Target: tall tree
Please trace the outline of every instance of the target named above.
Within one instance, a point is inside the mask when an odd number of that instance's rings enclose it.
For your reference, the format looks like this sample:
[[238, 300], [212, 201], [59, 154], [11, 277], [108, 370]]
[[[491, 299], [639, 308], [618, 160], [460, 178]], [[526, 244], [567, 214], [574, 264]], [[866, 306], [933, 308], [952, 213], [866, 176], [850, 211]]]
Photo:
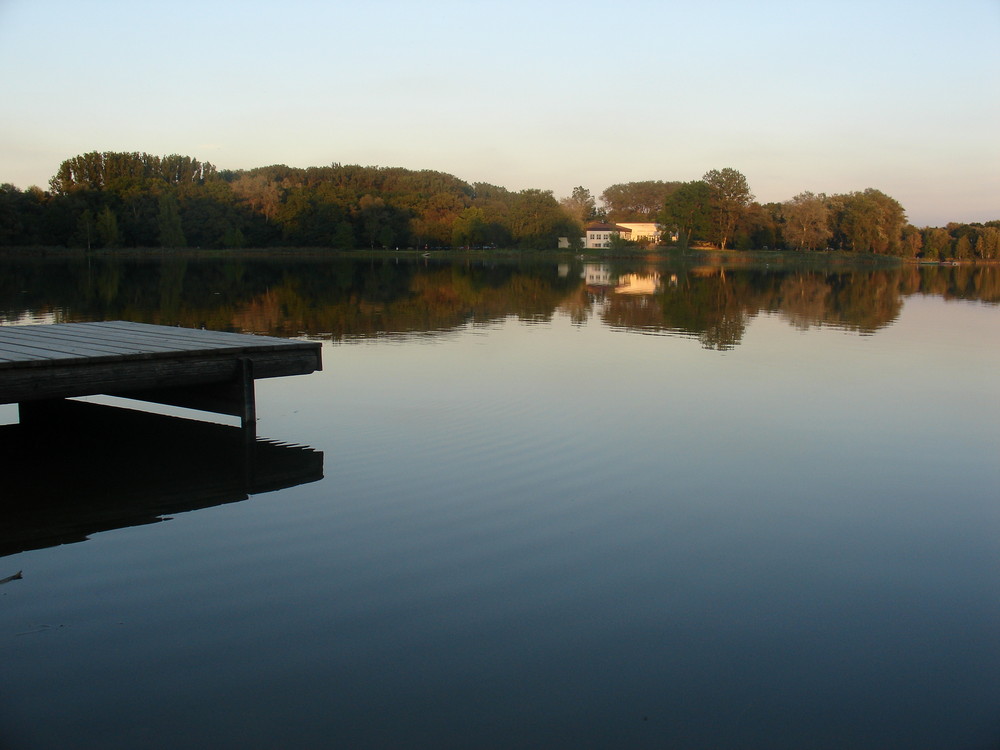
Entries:
[[902, 232], [906, 222], [905, 212], [899, 203], [879, 190], [868, 187], [865, 191], [833, 196], [830, 200], [831, 220], [836, 245], [855, 252], [897, 255], [902, 254]]
[[984, 259], [994, 259], [1000, 257], [1000, 228], [993, 226], [985, 226], [980, 231], [975, 243], [975, 253], [977, 257]]
[[933, 228], [927, 227], [922, 230], [923, 240], [923, 257], [927, 259], [942, 259], [952, 256], [952, 238], [947, 229], [941, 228]]
[[711, 191], [707, 183], [703, 181], [691, 181], [683, 184], [667, 198], [659, 214], [659, 222], [668, 230], [677, 231], [679, 245], [684, 249], [688, 248], [692, 240], [703, 235], [707, 230], [709, 224]]
[[660, 212], [667, 198], [681, 186], [681, 182], [647, 181], [614, 184], [604, 190], [600, 197], [605, 207], [607, 220], [613, 222], [653, 222]]
[[360, 218], [364, 236], [371, 248], [389, 246], [393, 239], [390, 213], [386, 206], [385, 201], [380, 197], [365, 194], [358, 203], [358, 213]]
[[971, 257], [972, 253], [972, 248], [971, 243], [967, 234], [963, 234], [956, 240], [954, 248], [954, 257], [957, 259], [967, 259]]
[[750, 204], [754, 197], [743, 174], [732, 168], [725, 168], [721, 170], [711, 170], [703, 176], [703, 180], [709, 187], [710, 195], [712, 239], [724, 250], [732, 237], [738, 223], [745, 215]]
[[471, 207], [464, 210], [455, 220], [452, 227], [452, 246], [470, 246], [486, 244], [488, 240], [487, 224], [485, 220], [485, 215], [482, 209], [477, 207]]
[[919, 254], [923, 246], [923, 239], [920, 230], [913, 225], [907, 224], [902, 231], [902, 253], [903, 257], [914, 258]]
[[165, 192], [159, 196], [159, 209], [157, 222], [158, 228], [158, 237], [162, 248], [182, 248], [187, 246], [182, 226], [177, 200], [171, 192]]
[[332, 246], [339, 249], [353, 249], [356, 245], [354, 230], [351, 224], [346, 221], [342, 221], [335, 226], [331, 242]]
[[216, 175], [215, 167], [208, 163], [202, 163], [190, 157], [175, 155], [159, 157], [145, 153], [103, 152], [94, 151], [63, 161], [50, 183], [53, 192], [64, 193], [79, 189], [117, 191], [119, 185], [150, 179], [174, 185], [191, 184], [200, 184]]
[[13, 184], [5, 183], [0, 186], [0, 245], [10, 245], [21, 244], [25, 235], [25, 223], [28, 218], [25, 208], [22, 193]]
[[773, 203], [761, 204], [753, 200], [747, 208], [745, 215], [737, 227], [730, 246], [743, 250], [777, 248], [781, 243], [781, 217], [782, 204]]
[[116, 213], [109, 206], [105, 206], [98, 214], [96, 220], [97, 233], [104, 247], [109, 248], [115, 248], [120, 246], [121, 241], [121, 237]]
[[79, 213], [77, 220], [76, 233], [74, 238], [75, 242], [82, 246], [89, 252], [92, 248], [93, 244], [97, 239], [96, 221], [93, 213], [90, 209], [86, 209]]
[[576, 222], [583, 224], [595, 218], [597, 213], [596, 202], [589, 189], [582, 186], [573, 187], [572, 195], [561, 199], [560, 204], [565, 212]]
[[557, 247], [559, 236], [570, 236], [579, 228], [574, 228], [574, 224], [565, 214], [551, 192], [535, 189], [526, 189], [515, 194], [509, 208], [509, 225], [515, 242], [522, 247], [545, 249]]
[[822, 194], [817, 195], [806, 191], [785, 202], [782, 207], [782, 217], [784, 221], [783, 234], [785, 239], [791, 247], [801, 250], [813, 250], [825, 246], [832, 235], [828, 222], [828, 210], [826, 196]]

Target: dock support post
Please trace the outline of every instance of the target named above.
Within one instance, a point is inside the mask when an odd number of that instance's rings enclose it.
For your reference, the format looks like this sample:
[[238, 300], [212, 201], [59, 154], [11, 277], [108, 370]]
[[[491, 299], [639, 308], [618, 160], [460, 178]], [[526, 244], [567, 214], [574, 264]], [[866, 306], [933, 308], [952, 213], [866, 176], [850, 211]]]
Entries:
[[255, 440], [256, 434], [255, 388], [253, 370], [253, 361], [248, 358], [240, 358], [237, 377], [240, 383], [240, 391], [242, 402], [241, 415], [241, 425], [249, 441]]

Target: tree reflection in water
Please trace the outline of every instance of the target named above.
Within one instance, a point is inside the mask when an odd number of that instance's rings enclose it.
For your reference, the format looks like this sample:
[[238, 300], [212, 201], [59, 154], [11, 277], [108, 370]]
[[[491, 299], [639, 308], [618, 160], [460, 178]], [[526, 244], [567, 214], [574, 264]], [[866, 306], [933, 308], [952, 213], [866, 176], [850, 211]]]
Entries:
[[44, 322], [118, 319], [274, 335], [345, 339], [452, 330], [461, 326], [515, 318], [537, 321], [564, 314], [577, 324], [596, 316], [608, 326], [645, 332], [695, 336], [709, 349], [728, 350], [740, 344], [751, 319], [762, 312], [775, 313], [799, 329], [828, 325], [867, 335], [894, 322], [906, 296], [919, 293], [1000, 303], [1000, 269], [992, 266], [925, 267], [915, 266], [878, 270], [831, 266], [826, 268], [693, 266], [629, 261], [586, 262], [578, 257], [508, 261], [483, 259], [434, 260], [387, 257], [296, 258], [292, 257], [145, 260], [136, 258], [6, 259], [0, 281], [0, 316], [6, 322]]

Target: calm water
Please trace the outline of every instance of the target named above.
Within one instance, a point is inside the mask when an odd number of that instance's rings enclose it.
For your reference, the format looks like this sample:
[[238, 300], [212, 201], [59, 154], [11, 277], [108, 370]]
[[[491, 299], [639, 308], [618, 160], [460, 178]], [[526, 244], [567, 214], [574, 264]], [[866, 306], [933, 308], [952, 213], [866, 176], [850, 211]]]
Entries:
[[17, 425], [14, 407], [0, 409], [0, 461], [3, 465], [0, 578], [23, 569], [23, 578], [0, 586], [0, 748], [346, 747], [995, 748], [1000, 744], [1000, 280], [996, 269], [812, 270], [526, 263], [370, 261], [8, 262], [0, 268], [0, 315], [8, 324], [116, 318], [323, 339], [325, 370], [310, 376], [257, 382], [260, 442], [247, 454], [231, 427], [89, 407], [45, 433]]

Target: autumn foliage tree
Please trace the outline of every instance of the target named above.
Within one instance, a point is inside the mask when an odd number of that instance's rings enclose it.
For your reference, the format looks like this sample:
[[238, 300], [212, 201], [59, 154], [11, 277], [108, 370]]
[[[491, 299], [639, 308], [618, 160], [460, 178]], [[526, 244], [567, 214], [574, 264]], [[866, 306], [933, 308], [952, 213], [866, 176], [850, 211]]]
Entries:
[[822, 194], [817, 195], [806, 191], [783, 203], [781, 215], [784, 222], [783, 233], [786, 242], [795, 249], [814, 250], [825, 246], [832, 235], [828, 220], [829, 211], [826, 196]]

